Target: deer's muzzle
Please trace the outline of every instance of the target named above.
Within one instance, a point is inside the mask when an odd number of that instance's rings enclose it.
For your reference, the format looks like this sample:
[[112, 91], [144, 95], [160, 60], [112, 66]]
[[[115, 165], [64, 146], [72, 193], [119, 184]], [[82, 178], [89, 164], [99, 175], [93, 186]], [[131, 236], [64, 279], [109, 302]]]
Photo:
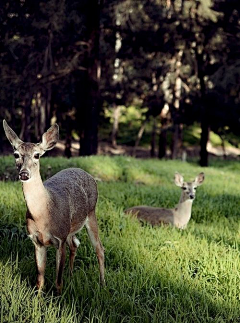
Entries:
[[28, 172], [25, 168], [24, 170], [20, 171], [19, 175], [19, 179], [22, 181], [26, 181], [30, 179], [30, 175], [29, 170]]

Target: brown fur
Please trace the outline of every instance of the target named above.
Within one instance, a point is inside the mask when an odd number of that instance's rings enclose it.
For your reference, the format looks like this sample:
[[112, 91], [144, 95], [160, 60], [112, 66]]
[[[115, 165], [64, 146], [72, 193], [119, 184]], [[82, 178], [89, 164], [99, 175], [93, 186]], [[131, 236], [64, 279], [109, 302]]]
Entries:
[[62, 287], [62, 275], [65, 261], [66, 249], [66, 244], [68, 244], [70, 251], [70, 268], [72, 273], [73, 268], [73, 264], [79, 242], [75, 234], [85, 226], [86, 226], [91, 242], [95, 248], [99, 263], [100, 269], [100, 279], [102, 284], [104, 284], [104, 251], [99, 236], [96, 216], [95, 211], [98, 195], [96, 182], [92, 176], [83, 170], [78, 168], [69, 168], [59, 172], [47, 180], [43, 184], [40, 174], [39, 158], [45, 151], [53, 148], [58, 140], [58, 126], [54, 124], [47, 132], [43, 134], [42, 142], [38, 144], [26, 143], [22, 142], [4, 120], [4, 128], [6, 135], [13, 147], [20, 178], [27, 207], [27, 227], [29, 235], [35, 246], [35, 251], [38, 274], [37, 286], [40, 290], [44, 284], [44, 275], [46, 263], [46, 247], [53, 244], [57, 249], [57, 258], [56, 265], [57, 269], [56, 282], [57, 289], [60, 294]]
[[170, 224], [177, 227], [181, 229], [185, 229], [191, 217], [192, 204], [195, 197], [195, 193], [196, 187], [201, 185], [204, 180], [204, 173], [200, 173], [193, 182], [184, 182], [182, 175], [176, 172], [175, 177], [175, 184], [181, 188], [182, 190], [181, 196], [178, 204], [174, 208], [170, 209], [162, 208], [147, 206], [136, 206], [126, 209], [125, 212], [126, 214], [130, 214], [137, 217], [139, 220], [147, 222], [154, 226], [162, 224]]

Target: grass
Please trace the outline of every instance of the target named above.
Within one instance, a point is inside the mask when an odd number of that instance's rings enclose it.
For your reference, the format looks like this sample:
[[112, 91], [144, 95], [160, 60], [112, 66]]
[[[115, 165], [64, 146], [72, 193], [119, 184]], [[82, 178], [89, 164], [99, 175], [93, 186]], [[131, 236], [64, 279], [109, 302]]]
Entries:
[[[40, 297], [36, 296], [35, 283], [36, 277], [33, 245], [27, 236], [25, 228], [25, 203], [22, 195], [20, 183], [5, 179], [4, 173], [9, 172], [7, 178], [13, 178], [17, 175], [10, 168], [12, 157], [0, 157], [1, 180], [0, 185], [0, 303], [0, 322], [85, 322], [119, 323], [132, 322], [156, 323], [167, 322], [239, 322], [240, 314], [239, 281], [240, 264], [239, 257], [240, 229], [239, 215], [240, 211], [240, 166], [233, 162], [217, 163], [208, 168], [203, 169], [196, 165], [176, 161], [138, 160], [128, 157], [112, 157], [97, 156], [67, 160], [63, 158], [42, 158], [41, 163], [41, 172], [45, 178], [63, 168], [74, 166], [85, 169], [98, 179], [99, 197], [97, 212], [101, 238], [106, 251], [106, 274], [107, 288], [101, 289], [98, 282], [98, 266], [94, 252], [90, 244], [85, 229], [80, 234], [81, 243], [76, 259], [73, 277], [69, 277], [69, 268], [67, 263], [64, 273], [64, 288], [61, 297], [55, 295], [55, 249], [48, 248], [48, 256], [45, 293]], [[206, 175], [205, 183], [199, 188], [193, 206], [192, 218], [187, 229], [183, 231], [170, 227], [154, 228], [148, 225], [143, 225], [123, 213], [123, 209], [133, 205], [142, 204], [157, 206], [173, 207], [179, 199], [180, 191], [173, 183], [174, 171], [179, 171], [189, 180], [193, 179], [199, 172], [204, 171]]]

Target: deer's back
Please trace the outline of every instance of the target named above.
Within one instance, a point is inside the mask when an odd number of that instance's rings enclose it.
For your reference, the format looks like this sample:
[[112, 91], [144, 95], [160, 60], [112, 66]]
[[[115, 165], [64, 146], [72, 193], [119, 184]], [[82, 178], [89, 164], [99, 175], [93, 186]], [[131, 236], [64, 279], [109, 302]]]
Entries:
[[83, 170], [78, 168], [68, 168], [57, 173], [43, 183], [49, 194], [50, 200], [51, 213], [53, 216], [53, 221], [55, 217], [57, 221], [67, 222], [66, 227], [69, 223], [79, 226], [83, 222], [88, 214], [95, 209], [96, 204], [98, 195], [96, 182], [92, 176]]
[[165, 224], [172, 223], [173, 225], [173, 213], [171, 209], [160, 208], [147, 206], [135, 206], [125, 210], [125, 213], [130, 214], [137, 217], [140, 221], [141, 220], [148, 222], [152, 225], [159, 225], [162, 223], [167, 223]]

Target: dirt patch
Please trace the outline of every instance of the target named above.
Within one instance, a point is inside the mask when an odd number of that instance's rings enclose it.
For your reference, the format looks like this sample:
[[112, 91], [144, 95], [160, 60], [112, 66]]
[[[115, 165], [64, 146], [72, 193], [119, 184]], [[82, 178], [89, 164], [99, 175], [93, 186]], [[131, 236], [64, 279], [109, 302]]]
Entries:
[[[133, 156], [133, 147], [125, 145], [117, 145], [117, 147], [112, 147], [109, 143], [105, 142], [99, 142], [98, 149], [98, 155], [121, 156], [121, 155], [126, 156]], [[215, 157], [226, 159], [236, 159], [240, 157], [240, 149], [233, 147], [226, 147], [224, 151], [221, 147], [214, 147], [209, 143], [207, 147], [210, 156]], [[183, 160], [187, 160], [189, 158], [198, 158], [200, 154], [200, 147], [196, 146], [192, 146], [185, 149], [185, 150], [180, 152], [178, 158]], [[52, 151], [49, 151], [49, 156], [64, 156], [65, 145], [63, 141], [59, 141], [56, 146]], [[151, 158], [150, 147], [138, 147], [135, 152], [135, 157], [140, 158]], [[74, 157], [79, 156], [79, 142], [73, 142], [71, 148], [72, 156]], [[166, 158], [170, 158], [171, 153], [168, 149]], [[155, 153], [155, 157], [157, 157], [157, 150]]]

